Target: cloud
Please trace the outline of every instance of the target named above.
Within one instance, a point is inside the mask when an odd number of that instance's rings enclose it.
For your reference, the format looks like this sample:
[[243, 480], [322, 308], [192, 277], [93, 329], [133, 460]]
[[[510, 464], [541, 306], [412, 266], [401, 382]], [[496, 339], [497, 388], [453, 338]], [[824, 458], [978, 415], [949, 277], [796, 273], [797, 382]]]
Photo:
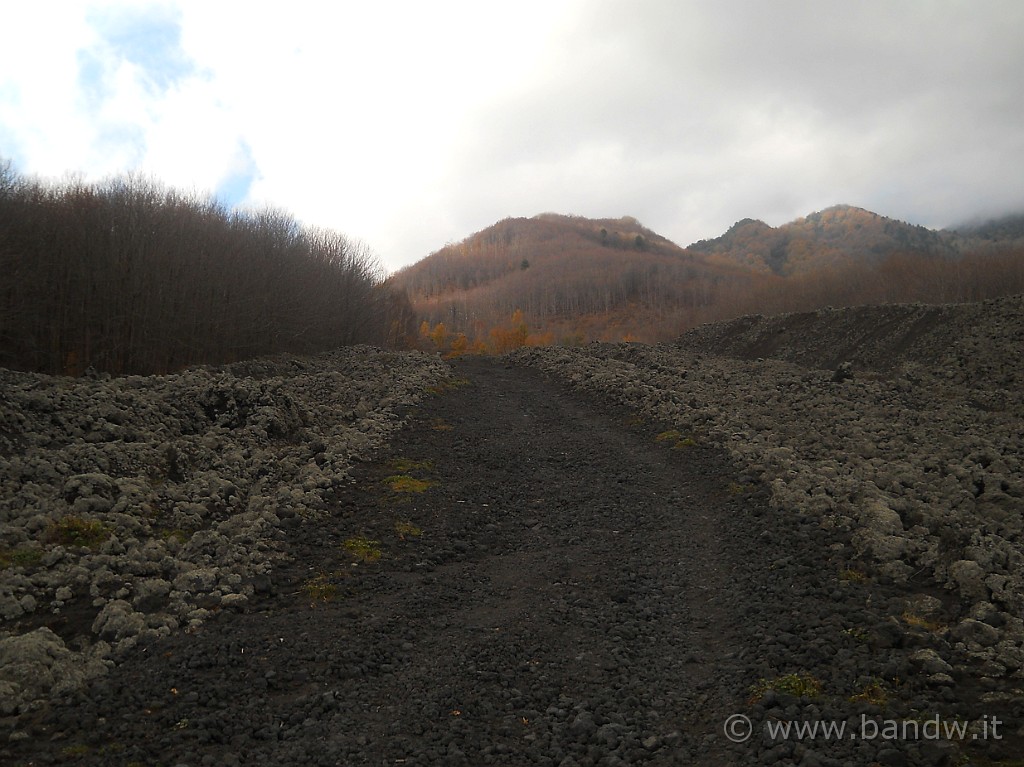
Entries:
[[82, 69], [95, 77], [98, 71], [124, 63], [135, 68], [139, 79], [151, 93], [164, 93], [171, 87], [194, 73], [196, 67], [181, 47], [181, 14], [174, 6], [139, 7], [131, 5], [95, 9], [85, 17], [98, 33], [97, 45], [80, 53], [89, 64]]
[[84, 9], [53, 3], [15, 3], [5, 9], [5, 25], [18, 33], [6, 34], [0, 51], [0, 153], [13, 160], [26, 172], [57, 176], [80, 167], [80, 160], [89, 145], [89, 123], [74, 108], [77, 98], [77, 71], [76, 52], [81, 45], [90, 41], [93, 33], [84, 19]]
[[28, 171], [54, 175], [80, 169], [89, 178], [127, 169], [140, 169], [176, 186], [217, 194], [229, 204], [278, 206], [315, 225], [332, 227], [366, 241], [392, 269], [507, 216], [556, 211], [592, 216], [631, 215], [681, 244], [716, 235], [748, 215], [775, 225], [842, 201], [932, 227], [1024, 207], [1019, 177], [1024, 161], [1024, 103], [1018, 77], [1024, 69], [1024, 5], [1008, 0], [832, 3], [644, 0], [531, 0], [514, 4], [465, 1], [346, 3], [181, 0], [156, 4], [37, 2], [14, 6], [18, 30], [0, 54], [0, 152]]
[[1019, 189], [993, 166], [1022, 158], [1020, 132], [1012, 127], [1024, 118], [1018, 83], [1024, 60], [1016, 40], [1024, 29], [1022, 11], [1013, 4], [958, 5], [863, 3], [841, 5], [804, 3], [644, 3], [629, 12], [618, 2], [591, 3], [575, 28], [565, 29], [544, 67], [551, 76], [477, 114], [452, 180], [474, 170], [483, 188], [498, 190], [492, 207], [475, 195], [449, 202], [455, 209], [494, 209], [537, 197], [539, 210], [552, 207], [549, 197], [578, 212], [615, 211], [632, 214], [684, 243], [715, 234], [748, 214], [779, 223], [832, 203], [887, 204], [880, 212], [935, 223], [949, 223], [970, 200], [949, 201], [954, 190], [977, 195], [982, 187], [996, 186], [987, 197], [1010, 198], [1007, 204], [1024, 205]]

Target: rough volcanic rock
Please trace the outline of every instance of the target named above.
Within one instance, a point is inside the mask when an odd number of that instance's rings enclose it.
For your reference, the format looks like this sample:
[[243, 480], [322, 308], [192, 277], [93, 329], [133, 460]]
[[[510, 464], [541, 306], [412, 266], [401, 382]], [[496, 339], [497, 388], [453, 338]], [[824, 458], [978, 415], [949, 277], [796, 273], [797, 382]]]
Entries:
[[[381, 448], [426, 390], [450, 373], [437, 357], [355, 346], [315, 358], [282, 357], [213, 368], [194, 368], [172, 376], [70, 379], [0, 370], [0, 563], [0, 628], [13, 643], [21, 636], [35, 637], [33, 648], [61, 643], [59, 651], [21, 655], [17, 668], [37, 667], [39, 683], [25, 684], [27, 670], [5, 698], [7, 708], [28, 708], [51, 685], [45, 658], [67, 658], [66, 642], [85, 653], [98, 640], [111, 643], [114, 658], [140, 641], [149, 642], [183, 626], [195, 630], [213, 610], [242, 607], [257, 583], [281, 560], [284, 530], [294, 524], [313, 524], [324, 512], [333, 493], [348, 483], [351, 466]], [[62, 677], [80, 681], [82, 674]]]

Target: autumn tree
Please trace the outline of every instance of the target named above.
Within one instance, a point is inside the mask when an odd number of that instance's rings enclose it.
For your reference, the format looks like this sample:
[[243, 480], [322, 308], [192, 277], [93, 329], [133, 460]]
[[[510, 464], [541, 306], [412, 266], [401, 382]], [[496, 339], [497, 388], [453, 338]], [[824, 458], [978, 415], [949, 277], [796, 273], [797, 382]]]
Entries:
[[516, 309], [507, 325], [491, 328], [490, 335], [494, 352], [500, 354], [522, 347], [526, 344], [529, 330], [521, 310]]
[[448, 357], [457, 357], [466, 354], [469, 350], [469, 340], [464, 333], [460, 333], [451, 341]]
[[444, 323], [438, 323], [433, 329], [430, 334], [430, 338], [435, 347], [438, 351], [442, 351], [446, 348], [449, 334]]

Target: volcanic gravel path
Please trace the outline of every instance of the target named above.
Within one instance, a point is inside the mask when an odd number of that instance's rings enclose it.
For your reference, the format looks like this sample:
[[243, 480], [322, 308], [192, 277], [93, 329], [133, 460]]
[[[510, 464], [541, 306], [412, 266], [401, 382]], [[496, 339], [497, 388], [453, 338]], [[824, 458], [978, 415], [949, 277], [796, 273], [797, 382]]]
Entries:
[[[105, 677], [21, 721], [0, 750], [0, 761], [13, 764], [194, 765], [573, 765], [944, 764], [955, 755], [949, 744], [860, 741], [808, 743], [765, 739], [762, 723], [784, 718], [877, 715], [883, 710], [853, 696], [872, 676], [913, 677], [904, 644], [891, 627], [900, 595], [883, 584], [841, 579], [828, 557], [830, 541], [817, 523], [769, 510], [767, 490], [740, 474], [720, 448], [656, 438], [662, 428], [572, 392], [535, 370], [487, 359], [455, 362], [456, 380], [418, 407], [387, 453], [355, 468], [352, 485], [337, 494], [325, 521], [286, 524], [291, 560], [260, 585], [245, 611], [224, 611], [191, 634], [179, 633], [135, 650]], [[750, 688], [759, 681], [801, 672], [822, 683], [822, 697], [811, 701], [774, 689], [754, 702]], [[750, 717], [756, 732], [750, 742], [734, 744], [723, 735], [723, 721], [736, 712]], [[908, 683], [903, 695], [918, 708], [932, 702]]]

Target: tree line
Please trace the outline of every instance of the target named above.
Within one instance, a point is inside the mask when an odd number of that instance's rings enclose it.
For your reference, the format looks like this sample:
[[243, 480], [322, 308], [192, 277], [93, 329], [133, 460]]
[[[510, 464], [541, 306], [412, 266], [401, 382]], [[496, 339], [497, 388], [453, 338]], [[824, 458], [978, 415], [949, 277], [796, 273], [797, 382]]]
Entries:
[[746, 315], [812, 311], [823, 308], [902, 303], [966, 303], [1024, 293], [1024, 247], [1012, 245], [979, 249], [954, 259], [909, 251], [894, 253], [875, 262], [846, 263], [788, 277], [771, 274], [712, 274], [694, 270], [683, 274], [673, 270], [642, 271], [638, 286], [630, 276], [612, 271], [602, 272], [602, 278], [615, 277], [621, 282], [610, 289], [576, 262], [575, 280], [549, 290], [568, 290], [574, 299], [566, 303], [536, 304], [538, 293], [510, 283], [485, 286], [459, 297], [453, 295], [415, 303], [423, 321], [420, 328], [420, 347], [454, 354], [497, 353], [526, 345], [577, 344], [592, 340], [657, 342], [672, 340], [695, 326]]
[[395, 345], [417, 335], [416, 321], [405, 292], [385, 283], [385, 274], [367, 247], [336, 232], [302, 225], [281, 210], [230, 211], [213, 198], [177, 191], [145, 177], [126, 175], [91, 184], [76, 180], [48, 183], [18, 175], [8, 161], [0, 164], [0, 367], [76, 376], [89, 367], [114, 374], [160, 374], [196, 364], [219, 364], [250, 357], [284, 352], [306, 354], [357, 343]]
[[703, 323], [729, 319], [749, 314], [772, 314], [818, 310], [828, 306], [837, 307], [918, 302], [930, 304], [967, 303], [1024, 293], [1024, 246], [1010, 244], [1000, 247], [980, 247], [959, 257], [942, 257], [911, 251], [894, 253], [876, 262], [846, 264], [788, 277], [765, 274], [750, 284], [721, 284], [710, 304], [681, 314], [673, 332], [680, 332]]

